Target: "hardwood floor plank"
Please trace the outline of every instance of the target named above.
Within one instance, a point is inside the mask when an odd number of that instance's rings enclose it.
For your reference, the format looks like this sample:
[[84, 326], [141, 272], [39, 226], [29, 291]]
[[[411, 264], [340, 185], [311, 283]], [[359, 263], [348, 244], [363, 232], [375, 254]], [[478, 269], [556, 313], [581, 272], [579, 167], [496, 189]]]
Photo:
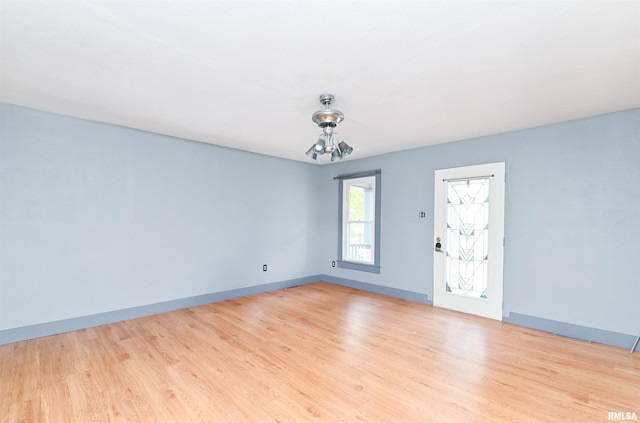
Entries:
[[587, 343], [517, 326], [326, 283], [316, 283], [43, 338], [0, 346], [0, 423], [29, 422], [302, 422], [306, 421], [351, 422], [574, 422], [607, 421], [609, 412], [634, 412], [640, 416], [640, 355], [605, 345]]

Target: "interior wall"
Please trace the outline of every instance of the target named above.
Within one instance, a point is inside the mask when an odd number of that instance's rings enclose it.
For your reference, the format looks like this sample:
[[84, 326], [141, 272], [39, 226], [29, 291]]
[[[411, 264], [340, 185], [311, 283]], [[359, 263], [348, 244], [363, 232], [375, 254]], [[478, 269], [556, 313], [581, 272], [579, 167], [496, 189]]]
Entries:
[[303, 277], [315, 273], [314, 253], [318, 198], [309, 187], [316, 183], [315, 166], [104, 124], [57, 115], [5, 104], [1, 106], [0, 181], [0, 329], [14, 328]]
[[[322, 247], [318, 254], [323, 266], [322, 272], [335, 277], [394, 288], [423, 294], [430, 301], [433, 297], [433, 248], [434, 170], [493, 162], [506, 162], [505, 248], [504, 263], [504, 316], [514, 313], [636, 336], [640, 328], [640, 108], [628, 111], [519, 131], [344, 162], [321, 168], [324, 185]], [[381, 271], [380, 275], [330, 267], [337, 250], [337, 212], [338, 182], [333, 180], [334, 175], [378, 168], [382, 170], [382, 188]], [[427, 218], [418, 218], [419, 211], [426, 211]], [[358, 139], [351, 142], [357, 155]]]
[[[346, 162], [320, 167], [7, 105], [1, 105], [2, 130], [0, 144], [0, 330], [15, 328], [257, 285], [319, 275], [387, 287], [433, 299], [433, 186], [435, 169], [505, 161], [507, 173], [505, 227], [504, 316], [515, 313], [636, 336], [640, 329], [640, 246], [640, 109]], [[337, 250], [337, 174], [374, 169], [382, 169], [382, 267], [380, 275], [330, 267]], [[358, 140], [351, 141], [357, 151]]]

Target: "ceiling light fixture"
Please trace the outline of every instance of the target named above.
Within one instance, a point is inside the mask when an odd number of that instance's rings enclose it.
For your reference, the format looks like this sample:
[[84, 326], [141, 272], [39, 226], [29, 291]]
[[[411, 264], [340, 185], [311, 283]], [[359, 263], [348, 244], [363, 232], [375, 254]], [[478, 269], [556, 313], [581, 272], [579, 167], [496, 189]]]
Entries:
[[338, 161], [352, 153], [353, 149], [346, 142], [342, 141], [338, 138], [338, 133], [333, 130], [338, 124], [344, 120], [344, 116], [342, 112], [329, 107], [335, 98], [332, 94], [322, 94], [319, 99], [321, 103], [325, 106], [325, 109], [316, 111], [312, 116], [312, 119], [323, 131], [318, 140], [305, 154], [315, 160], [320, 155], [326, 154], [331, 156], [331, 161]]

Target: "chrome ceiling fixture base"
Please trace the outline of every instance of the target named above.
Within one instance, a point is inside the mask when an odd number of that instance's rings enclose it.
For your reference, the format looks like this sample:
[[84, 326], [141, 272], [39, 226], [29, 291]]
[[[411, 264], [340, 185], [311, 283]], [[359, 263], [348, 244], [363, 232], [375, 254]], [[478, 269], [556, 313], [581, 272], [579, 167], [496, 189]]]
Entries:
[[338, 161], [350, 154], [354, 150], [345, 142], [339, 140], [338, 135], [334, 130], [337, 125], [344, 120], [344, 116], [341, 111], [329, 108], [331, 104], [336, 98], [331, 94], [321, 94], [319, 100], [326, 108], [317, 111], [312, 115], [312, 119], [323, 131], [318, 140], [305, 154], [315, 160], [320, 155], [331, 155], [331, 161]]

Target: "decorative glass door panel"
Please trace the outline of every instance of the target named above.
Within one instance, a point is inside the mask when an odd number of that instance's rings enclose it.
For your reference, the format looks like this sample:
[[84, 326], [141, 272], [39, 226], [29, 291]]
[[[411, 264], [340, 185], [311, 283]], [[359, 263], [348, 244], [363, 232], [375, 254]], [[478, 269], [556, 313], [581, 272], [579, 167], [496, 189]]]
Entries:
[[489, 191], [489, 179], [485, 178], [447, 181], [447, 220], [445, 240], [446, 250], [446, 291], [454, 294], [486, 299], [487, 292], [488, 272]]

